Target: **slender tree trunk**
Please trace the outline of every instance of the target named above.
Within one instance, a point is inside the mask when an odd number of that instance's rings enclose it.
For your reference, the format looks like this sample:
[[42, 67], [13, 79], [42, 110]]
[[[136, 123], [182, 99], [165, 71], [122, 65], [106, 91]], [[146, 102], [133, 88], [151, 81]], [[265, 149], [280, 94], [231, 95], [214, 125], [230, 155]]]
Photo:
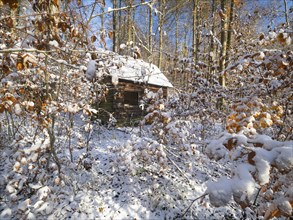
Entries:
[[133, 45], [135, 45], [135, 25], [134, 27], [135, 22], [134, 24], [135, 18], [136, 10], [135, 7], [132, 11], [131, 30], [132, 31], [131, 34], [131, 38], [133, 42]]
[[287, 4], [287, 0], [284, 0], [284, 3], [285, 17], [287, 27], [289, 27], [289, 22], [288, 13]]
[[106, 48], [106, 43], [105, 39], [106, 35], [104, 25], [105, 27], [105, 18], [103, 12], [104, 14], [105, 9], [104, 5], [101, 5], [101, 13], [102, 11], [101, 20], [101, 27], [100, 34], [102, 42], [104, 48]]
[[161, 12], [159, 18], [159, 52], [158, 67], [160, 68], [162, 67], [162, 63], [163, 47], [163, 28], [165, 12], [165, 0], [161, 0], [163, 1], [159, 1], [159, 5], [160, 11]]
[[[132, 15], [132, 10], [130, 7], [127, 11], [127, 36], [128, 54], [129, 52], [131, 47], [130, 43], [132, 39], [132, 20], [131, 13]], [[128, 6], [131, 6], [132, 4], [132, 0], [128, 0]], [[128, 55], [130, 55], [129, 53]]]
[[213, 37], [215, 29], [215, 0], [212, 0], [212, 6], [211, 4], [212, 12], [212, 25], [211, 30], [212, 34], [210, 36], [210, 40], [209, 57], [208, 67], [209, 71], [209, 76], [207, 77], [210, 81], [212, 77], [211, 77], [214, 72], [214, 67], [213, 69], [214, 63], [215, 54], [214, 41], [214, 37]]
[[176, 19], [176, 29], [175, 33], [176, 31], [175, 36], [176, 39], [175, 44], [175, 55], [176, 59], [178, 56], [178, 52], [179, 38], [179, 11], [177, 7], [176, 12], [176, 13], [175, 17], [176, 15], [175, 21]]
[[184, 37], [183, 37], [184, 39], [182, 51], [183, 57], [188, 57], [189, 51], [188, 52], [187, 41], [187, 36], [189, 29], [187, 25], [184, 25]]
[[196, 64], [198, 61], [198, 53], [199, 49], [200, 35], [199, 27], [201, 14], [200, 11], [200, 6], [198, 2], [198, 0], [197, 1], [197, 5], [196, 20], [196, 37], [195, 52], [196, 50], [195, 55]]
[[[122, 17], [121, 10], [119, 10], [118, 13], [118, 28], [119, 29], [116, 31], [120, 33], [118, 34], [117, 32], [116, 38], [117, 36], [117, 49], [120, 54], [120, 50], [121, 38], [123, 36], [123, 32], [121, 35], [121, 23], [122, 23], [121, 21]], [[122, 4], [121, 0], [118, 0], [118, 7], [121, 8], [122, 6]]]
[[[226, 29], [227, 22], [226, 13], [225, 15], [226, 9], [225, 11], [226, 0], [221, 0], [221, 13], [220, 11], [221, 17], [221, 44], [220, 57], [219, 70], [220, 74], [219, 78], [219, 82], [222, 87], [226, 87], [226, 80], [225, 75], [223, 72], [223, 71], [225, 68], [225, 63], [227, 44], [227, 27]], [[218, 100], [217, 107], [219, 109], [223, 108], [224, 103], [225, 101], [223, 97]]]
[[[227, 32], [226, 27], [227, 23], [226, 20], [226, 16], [225, 12], [226, 12], [225, 8], [226, 0], [221, 0], [221, 10], [223, 15], [221, 17], [221, 44], [220, 59], [219, 68], [219, 72], [221, 72], [225, 69], [225, 65], [226, 59], [225, 61], [227, 49]], [[224, 74], [221, 74], [219, 78], [219, 82], [221, 86], [225, 87], [225, 83], [226, 83]]]
[[198, 14], [197, 16], [198, 12], [198, 0], [193, 0], [193, 36], [192, 34], [193, 38], [193, 44], [192, 42], [193, 53], [193, 58], [195, 65], [197, 62], [197, 26], [198, 20], [197, 22]]
[[[113, 14], [113, 40], [112, 38], [113, 44], [113, 49], [112, 47], [113, 52], [117, 52], [118, 51], [117, 48], [117, 36], [118, 32], [117, 23], [118, 22], [117, 19], [117, 11], [114, 11]], [[113, 0], [113, 7], [114, 9], [119, 7], [116, 6], [118, 6], [117, 4], [117, 0]]]
[[[129, 43], [131, 40], [131, 25], [132, 23], [131, 18], [131, 14], [132, 10], [130, 7], [127, 11], [127, 42]], [[132, 4], [132, 0], [129, 0], [128, 2], [128, 6], [131, 6]]]
[[153, 14], [152, 7], [149, 7], [148, 11], [149, 9], [149, 35], [148, 48], [151, 54], [152, 54], [152, 49], [153, 51], [152, 45], [152, 40], [153, 42], [152, 37], [153, 31], [152, 33], [153, 21]]
[[234, 14], [234, 1], [236, 0], [231, 0], [230, 7], [229, 23], [228, 26], [227, 43], [227, 47], [226, 60], [225, 67], [227, 67], [229, 62], [230, 54], [231, 44], [233, 29], [232, 31], [233, 26]]

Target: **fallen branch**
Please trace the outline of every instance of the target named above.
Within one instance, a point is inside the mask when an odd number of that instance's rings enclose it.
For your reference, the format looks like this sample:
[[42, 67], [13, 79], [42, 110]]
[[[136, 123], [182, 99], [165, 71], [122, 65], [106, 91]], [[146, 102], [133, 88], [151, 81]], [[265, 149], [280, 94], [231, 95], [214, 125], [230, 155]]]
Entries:
[[168, 156], [166, 156], [167, 158], [178, 170], [188, 181], [190, 184], [190, 180], [189, 179], [186, 175], [174, 161]]
[[182, 219], [184, 217], [193, 204], [194, 202], [202, 198], [203, 198], [209, 194], [207, 193], [206, 193], [202, 195], [193, 200], [186, 210], [185, 211], [181, 217]]

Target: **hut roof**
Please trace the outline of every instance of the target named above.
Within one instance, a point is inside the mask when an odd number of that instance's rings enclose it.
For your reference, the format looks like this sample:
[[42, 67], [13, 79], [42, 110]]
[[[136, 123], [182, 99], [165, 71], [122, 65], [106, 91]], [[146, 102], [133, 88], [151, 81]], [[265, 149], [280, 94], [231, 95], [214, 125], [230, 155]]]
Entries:
[[145, 62], [142, 60], [138, 59], [134, 59], [131, 57], [119, 57], [120, 61], [122, 61], [123, 65], [119, 69], [117, 68], [110, 68], [110, 74], [115, 77], [116, 74], [119, 79], [121, 79], [128, 80], [139, 83], [143, 83], [155, 85], [165, 87], [173, 87], [173, 86], [166, 77], [160, 70], [156, 65]]
[[150, 84], [163, 87], [168, 87], [172, 88], [173, 86], [164, 74], [160, 70], [156, 65], [148, 63], [140, 59], [135, 59], [131, 57], [119, 55], [115, 53], [111, 52], [110, 53], [112, 57], [112, 61], [115, 65], [110, 66], [108, 70], [112, 78], [116, 78], [121, 79], [132, 81], [138, 83], [143, 83]]

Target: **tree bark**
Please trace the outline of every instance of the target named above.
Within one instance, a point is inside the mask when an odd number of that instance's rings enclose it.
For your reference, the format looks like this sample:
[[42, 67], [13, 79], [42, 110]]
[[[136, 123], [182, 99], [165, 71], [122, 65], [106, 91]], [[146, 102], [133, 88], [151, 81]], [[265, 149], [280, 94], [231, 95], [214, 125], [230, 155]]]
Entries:
[[[118, 26], [119, 30], [118, 28], [119, 36], [118, 34], [116, 35], [117, 39], [117, 46], [118, 44], [117, 49], [120, 54], [121, 35], [122, 37], [121, 30], [122, 16], [121, 11], [118, 11]], [[122, 3], [121, 0], [118, 0], [118, 7], [120, 8], [122, 7]]]
[[212, 74], [214, 74], [214, 63], [215, 54], [214, 39], [213, 34], [214, 36], [215, 26], [215, 0], [213, 0], [212, 3], [211, 8], [212, 6], [212, 23], [210, 39], [209, 57], [208, 67], [209, 71], [209, 76], [207, 77], [210, 81], [211, 79]]
[[175, 43], [175, 56], [176, 58], [178, 57], [178, 53], [179, 37], [179, 11], [177, 7], [175, 17], [176, 24], [175, 37], [176, 38]]
[[153, 31], [152, 33], [153, 21], [153, 14], [152, 7], [149, 7], [148, 11], [149, 9], [149, 35], [148, 48], [151, 54], [152, 54], [152, 49], [153, 51], [152, 46], [152, 40], [153, 42], [152, 37]]
[[159, 1], [159, 5], [160, 11], [161, 12], [159, 18], [159, 52], [158, 67], [160, 68], [162, 67], [162, 63], [163, 47], [163, 30], [165, 11], [165, 2], [166, 4], [165, 0], [161, 0], [163, 1]]
[[[112, 38], [113, 44], [113, 49], [112, 47], [113, 52], [117, 52], [118, 51], [117, 48], [117, 36], [118, 32], [117, 23], [118, 22], [117, 17], [117, 11], [114, 11], [113, 14], [113, 40]], [[118, 8], [117, 0], [113, 0], [113, 8]]]
[[287, 0], [284, 0], [284, 6], [285, 14], [286, 26], [289, 27], [289, 22], [288, 13], [287, 4]]
[[[226, 57], [227, 47], [227, 29], [226, 31], [227, 20], [225, 12], [226, 12], [225, 9], [226, 0], [221, 0], [221, 13], [222, 11], [221, 20], [221, 44], [220, 59], [219, 68], [219, 72], [222, 72], [225, 68]], [[224, 74], [220, 74], [219, 81], [220, 85], [224, 87], [225, 87], [226, 82]]]
[[[131, 46], [130, 43], [132, 39], [132, 16], [131, 18], [132, 11], [131, 6], [127, 11], [127, 35], [128, 55], [130, 55], [130, 50]], [[132, 1], [134, 0], [128, 0], [128, 5], [130, 6], [132, 5]]]
[[230, 9], [229, 22], [228, 26], [227, 43], [227, 47], [226, 58], [225, 67], [227, 67], [229, 62], [231, 46], [232, 35], [233, 31], [232, 28], [233, 28], [234, 12], [234, 1], [236, 0], [231, 0], [230, 5]]
[[[220, 72], [219, 79], [219, 83], [222, 87], [226, 87], [226, 82], [225, 73], [223, 73], [223, 72], [225, 68], [225, 63], [227, 44], [227, 32], [226, 28], [227, 22], [226, 13], [225, 15], [226, 9], [225, 11], [226, 0], [221, 0], [221, 9], [220, 13], [221, 21], [221, 48], [220, 53], [219, 72]], [[225, 101], [223, 97], [221, 97], [220, 99], [219, 97], [217, 104], [217, 108], [219, 109], [223, 108], [224, 103]]]
[[196, 65], [197, 61], [197, 35], [198, 37], [197, 32], [197, 28], [198, 20], [197, 22], [198, 16], [198, 0], [193, 0], [193, 14], [192, 12], [193, 16], [193, 34], [192, 32], [193, 39], [192, 37], [193, 41], [192, 45], [193, 51], [193, 60]]
[[197, 64], [199, 58], [198, 57], [199, 46], [200, 38], [200, 34], [199, 27], [201, 14], [200, 10], [200, 6], [198, 2], [198, 0], [197, 1], [197, 5], [196, 20], [196, 37], [195, 52], [196, 50], [195, 55], [195, 59]]

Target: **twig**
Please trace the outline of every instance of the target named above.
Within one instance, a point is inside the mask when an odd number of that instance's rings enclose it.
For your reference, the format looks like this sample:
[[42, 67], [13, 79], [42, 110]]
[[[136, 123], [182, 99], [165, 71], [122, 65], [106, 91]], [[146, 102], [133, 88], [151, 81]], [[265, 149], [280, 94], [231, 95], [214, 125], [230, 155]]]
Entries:
[[140, 38], [137, 33], [137, 31], [136, 31], [134, 26], [132, 26], [133, 29], [136, 37], [137, 37], [139, 41], [141, 46], [151, 55], [152, 55], [152, 52], [145, 46], [143, 42]]
[[180, 156], [175, 154], [176, 153], [174, 153], [166, 148], [165, 146], [164, 148], [167, 152], [171, 154], [177, 158], [180, 158]]
[[199, 199], [203, 198], [209, 194], [207, 193], [206, 193], [202, 195], [193, 200], [186, 210], [185, 211], [181, 217], [182, 219], [184, 217], [193, 204], [193, 203]]
[[150, 2], [146, 2], [134, 5], [131, 5], [119, 8], [115, 8], [102, 13], [97, 14], [91, 17], [93, 18], [101, 16], [107, 14], [117, 11], [127, 10], [128, 9], [135, 8], [141, 6], [147, 5], [150, 6], [152, 2], [153, 1], [148, 1]]
[[282, 125], [277, 135], [277, 138], [278, 140], [280, 136], [284, 127], [285, 121], [287, 117], [287, 114], [289, 102], [287, 102], [286, 105], [284, 113], [283, 122], [283, 127]]
[[259, 188], [253, 203], [254, 207], [256, 205], [257, 199], [261, 190], [261, 187]]
[[189, 183], [190, 181], [189, 179], [186, 175], [174, 161], [168, 156], [166, 156], [167, 158], [178, 170], [188, 181]]

